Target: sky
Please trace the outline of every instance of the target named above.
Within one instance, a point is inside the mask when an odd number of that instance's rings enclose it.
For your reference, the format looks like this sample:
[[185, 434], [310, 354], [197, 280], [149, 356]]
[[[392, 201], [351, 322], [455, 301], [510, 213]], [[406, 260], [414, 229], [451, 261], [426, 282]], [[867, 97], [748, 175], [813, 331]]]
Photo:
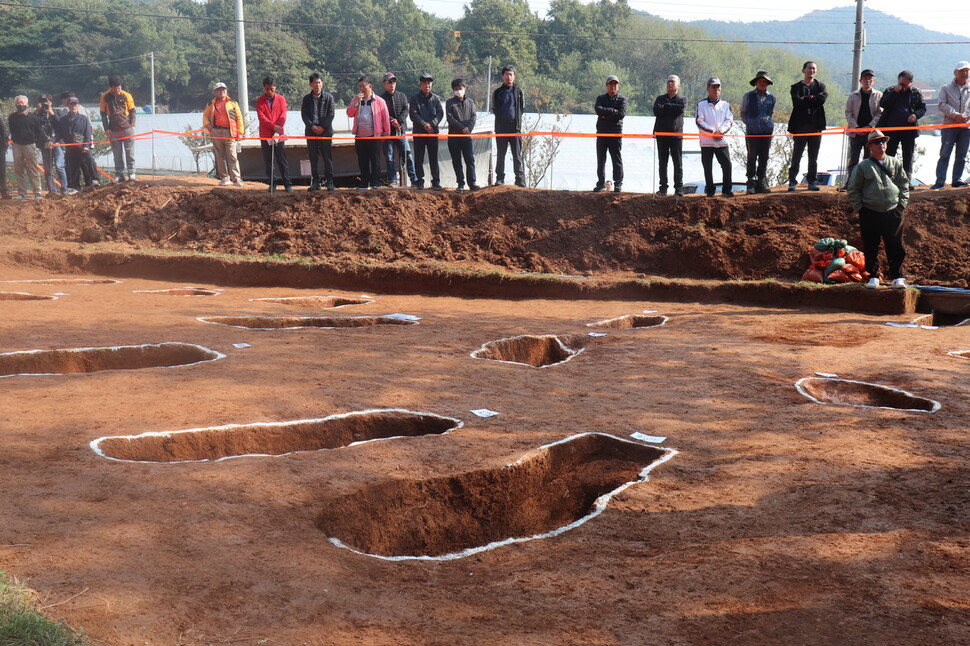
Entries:
[[[627, 0], [632, 9], [646, 12], [669, 19], [685, 21], [704, 20], [741, 21], [792, 20], [807, 13], [813, 9], [822, 10], [838, 7], [847, 8], [844, 19], [850, 23], [854, 22], [856, 3], [852, 0], [815, 0], [812, 7], [806, 11], [803, 3], [796, 3], [800, 8], [788, 8], [778, 0], [733, 0], [739, 4], [719, 3], [715, 0], [675, 1]], [[866, 10], [878, 10], [933, 30], [967, 36], [970, 32], [970, 14], [965, 3], [952, 0], [924, 0], [917, 2], [910, 0], [867, 0], [865, 4]], [[465, 0], [416, 0], [416, 4], [424, 10], [442, 17], [458, 18], [462, 16]], [[549, 0], [529, 0], [530, 7], [542, 17], [549, 7]]]

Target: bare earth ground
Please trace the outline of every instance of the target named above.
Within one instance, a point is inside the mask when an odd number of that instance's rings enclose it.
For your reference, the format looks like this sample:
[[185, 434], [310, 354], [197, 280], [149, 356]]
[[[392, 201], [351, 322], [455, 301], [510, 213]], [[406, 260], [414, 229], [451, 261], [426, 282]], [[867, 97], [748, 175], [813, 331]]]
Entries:
[[[462, 298], [369, 292], [375, 303], [323, 310], [248, 299], [321, 294], [357, 297], [361, 291], [228, 286], [219, 296], [178, 296], [133, 292], [186, 286], [215, 287], [202, 276], [188, 282], [128, 278], [116, 285], [0, 283], [0, 291], [69, 294], [52, 301], [0, 301], [0, 351], [189, 342], [227, 354], [226, 359], [188, 366], [0, 379], [0, 567], [48, 596], [49, 610], [104, 644], [610, 645], [677, 644], [970, 644], [969, 360], [946, 352], [970, 350], [970, 328], [911, 329], [885, 326], [912, 316], [690, 302]], [[666, 221], [656, 210], [670, 204], [648, 196], [559, 195], [502, 188], [468, 197], [403, 193], [267, 196], [255, 191], [226, 192], [169, 180], [159, 185], [114, 186], [79, 201], [0, 208], [4, 246], [76, 240], [83, 232], [128, 246], [252, 253], [304, 254], [348, 263], [432, 260], [533, 271], [642, 273], [710, 277], [714, 259], [745, 258], [720, 270], [732, 278], [801, 275], [798, 249], [831, 232], [824, 224], [845, 216], [838, 194], [684, 201]], [[637, 431], [662, 437], [678, 454], [612, 500], [604, 513], [557, 537], [514, 544], [453, 561], [382, 561], [333, 546], [318, 526], [324, 513], [347, 508], [345, 497], [376, 488], [429, 489], [432, 479], [501, 468], [538, 447], [590, 430], [625, 438]], [[282, 456], [171, 464], [115, 462], [97, 456], [88, 445], [98, 437], [306, 418], [377, 408], [404, 408], [462, 419], [458, 431]], [[948, 191], [914, 200], [911, 274], [929, 282], [967, 286], [967, 193]], [[580, 355], [561, 365], [539, 368], [473, 359], [468, 354], [486, 342], [518, 334], [587, 334], [585, 323], [645, 310], [671, 317], [664, 327], [607, 331]], [[794, 382], [818, 371], [901, 388], [943, 404], [935, 413], [816, 404], [795, 391]], [[422, 316], [420, 324], [339, 329], [253, 330], [202, 323], [197, 316], [363, 316], [397, 312]], [[45, 279], [51, 270], [6, 262], [0, 280]], [[412, 529], [399, 518], [372, 517], [385, 535]], [[782, 249], [786, 229], [806, 238]], [[481, 407], [501, 413], [486, 420], [469, 413]], [[949, 245], [931, 261], [931, 245]]]

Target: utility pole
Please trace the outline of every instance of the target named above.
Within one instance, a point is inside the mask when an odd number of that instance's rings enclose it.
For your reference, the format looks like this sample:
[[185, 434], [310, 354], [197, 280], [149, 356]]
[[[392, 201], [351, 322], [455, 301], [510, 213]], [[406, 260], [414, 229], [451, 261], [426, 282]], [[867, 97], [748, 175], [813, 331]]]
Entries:
[[[154, 52], [150, 52], [150, 74], [151, 78], [150, 89], [150, 96], [152, 119], [154, 122], [154, 117], [157, 113], [155, 89], [155, 61]], [[152, 161], [152, 174], [155, 175], [157, 170], [155, 151], [155, 140], [154, 127], [153, 130], [151, 139]]]
[[243, 9], [243, 0], [235, 0], [236, 38], [237, 68], [238, 96], [240, 107], [245, 120], [248, 116], [249, 110], [246, 54], [245, 41], [245, 33]]
[[852, 76], [848, 90], [850, 92], [855, 91], [857, 82], [859, 80], [862, 67], [862, 52], [865, 46], [866, 37], [864, 25], [864, 0], [856, 0], [856, 11], [855, 34], [853, 54], [853, 59]]
[[490, 110], [490, 85], [492, 78], [492, 57], [490, 54], [488, 57], [488, 71], [486, 81], [486, 87], [485, 96], [486, 98], [485, 111], [487, 114]]

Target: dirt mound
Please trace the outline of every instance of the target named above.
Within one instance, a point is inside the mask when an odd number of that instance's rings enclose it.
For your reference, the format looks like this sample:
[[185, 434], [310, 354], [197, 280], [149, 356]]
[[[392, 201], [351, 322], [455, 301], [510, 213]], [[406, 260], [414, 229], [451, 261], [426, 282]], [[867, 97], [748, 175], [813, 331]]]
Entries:
[[[725, 279], [799, 279], [806, 266], [805, 249], [823, 236], [843, 237], [860, 247], [858, 227], [851, 223], [845, 195], [828, 190], [810, 195], [804, 193], [743, 196], [732, 199], [689, 197], [684, 199], [632, 194], [596, 194], [497, 187], [466, 195], [394, 189], [270, 195], [257, 188], [221, 189], [199, 181], [168, 178], [95, 189], [76, 198], [27, 204], [0, 204], [0, 234], [73, 241], [90, 240], [91, 229], [104, 235], [96, 238], [150, 248], [230, 254], [319, 258], [348, 263], [402, 263], [426, 261], [493, 266], [507, 270], [565, 274], [628, 271], [659, 276]], [[970, 191], [950, 190], [938, 192], [916, 191], [907, 214], [907, 274], [919, 283], [970, 287]]]

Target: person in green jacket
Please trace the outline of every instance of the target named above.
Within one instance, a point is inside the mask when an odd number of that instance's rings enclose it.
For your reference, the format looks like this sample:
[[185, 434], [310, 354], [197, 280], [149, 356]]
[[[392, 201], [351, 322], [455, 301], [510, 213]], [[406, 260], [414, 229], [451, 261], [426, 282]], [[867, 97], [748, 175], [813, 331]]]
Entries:
[[878, 260], [880, 241], [884, 242], [893, 287], [901, 289], [907, 287], [901, 271], [906, 254], [903, 242], [904, 212], [909, 200], [909, 179], [900, 160], [887, 155], [888, 137], [877, 129], [868, 134], [867, 144], [871, 156], [857, 164], [850, 175], [846, 188], [849, 202], [854, 212], [858, 214], [865, 258], [865, 268], [870, 277], [865, 286], [873, 289], [879, 287]]

